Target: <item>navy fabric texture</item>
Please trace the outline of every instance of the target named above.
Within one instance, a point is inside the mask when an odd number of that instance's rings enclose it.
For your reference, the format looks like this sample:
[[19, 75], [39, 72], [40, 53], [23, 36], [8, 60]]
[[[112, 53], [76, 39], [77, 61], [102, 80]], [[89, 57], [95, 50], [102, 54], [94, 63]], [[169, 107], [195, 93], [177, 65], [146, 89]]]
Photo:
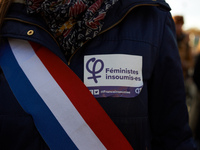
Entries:
[[[105, 19], [105, 23], [102, 32], [96, 37], [85, 44], [82, 48], [78, 49], [72, 57], [66, 60], [55, 40], [51, 35], [42, 19], [38, 16], [25, 16], [25, 6], [21, 4], [15, 4], [11, 7], [4, 25], [0, 33], [0, 37], [18, 38], [32, 41], [40, 44], [46, 47], [60, 57], [78, 76], [82, 81], [84, 73], [84, 55], [111, 54], [122, 54], [142, 56], [143, 60], [142, 71], [144, 85], [142, 91], [137, 97], [131, 98], [119, 98], [113, 97], [97, 98], [98, 101], [110, 117], [125, 136], [135, 150], [194, 150], [196, 149], [192, 139], [192, 134], [188, 124], [188, 115], [185, 100], [184, 85], [179, 55], [176, 41], [174, 24], [169, 11], [170, 9], [164, 0], [153, 1], [149, 0], [144, 1], [138, 0], [121, 0], [113, 9], [109, 11]], [[1, 70], [0, 79], [0, 149], [31, 149], [44, 150], [49, 148], [40, 136], [31, 117], [21, 108], [11, 91], [2, 71]], [[27, 35], [28, 30], [35, 30], [32, 36]]]

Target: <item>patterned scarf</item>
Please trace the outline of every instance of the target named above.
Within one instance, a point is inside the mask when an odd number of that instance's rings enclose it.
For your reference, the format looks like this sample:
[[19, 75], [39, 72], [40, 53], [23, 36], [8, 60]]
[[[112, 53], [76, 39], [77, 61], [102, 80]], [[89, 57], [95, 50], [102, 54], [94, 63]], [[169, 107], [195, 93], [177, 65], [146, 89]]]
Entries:
[[108, 10], [119, 0], [26, 0], [27, 4], [27, 12], [30, 14], [36, 13], [40, 13], [44, 18], [53, 34], [59, 42], [65, 54], [65, 55], [69, 55], [73, 53], [77, 49], [81, 47], [86, 41], [91, 39], [95, 37], [101, 30], [104, 23], [104, 19]]

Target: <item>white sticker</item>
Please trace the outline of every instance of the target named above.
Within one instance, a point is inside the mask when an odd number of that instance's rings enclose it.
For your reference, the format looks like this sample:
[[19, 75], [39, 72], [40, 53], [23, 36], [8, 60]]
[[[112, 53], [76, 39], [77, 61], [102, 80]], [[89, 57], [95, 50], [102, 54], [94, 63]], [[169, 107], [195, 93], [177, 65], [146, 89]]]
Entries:
[[143, 86], [142, 71], [142, 56], [131, 55], [119, 54], [111, 54], [109, 55], [88, 55], [84, 57], [84, 83], [95, 97], [134, 97], [138, 95], [139, 95]]

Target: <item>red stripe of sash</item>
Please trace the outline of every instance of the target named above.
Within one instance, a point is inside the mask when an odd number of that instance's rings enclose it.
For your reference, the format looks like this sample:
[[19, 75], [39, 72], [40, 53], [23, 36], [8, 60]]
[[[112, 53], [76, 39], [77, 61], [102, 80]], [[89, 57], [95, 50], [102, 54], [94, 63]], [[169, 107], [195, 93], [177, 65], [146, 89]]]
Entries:
[[37, 55], [43, 63], [47, 69], [68, 97], [72, 103], [81, 115], [86, 122], [90, 127], [106, 148], [110, 150], [110, 149], [117, 150], [122, 149], [129, 150], [133, 149], [130, 145], [126, 138], [124, 136], [112, 121], [97, 101], [82, 82], [68, 66], [62, 62], [62, 60], [50, 51], [44, 47], [42, 47], [36, 43], [32, 43], [30, 42]]

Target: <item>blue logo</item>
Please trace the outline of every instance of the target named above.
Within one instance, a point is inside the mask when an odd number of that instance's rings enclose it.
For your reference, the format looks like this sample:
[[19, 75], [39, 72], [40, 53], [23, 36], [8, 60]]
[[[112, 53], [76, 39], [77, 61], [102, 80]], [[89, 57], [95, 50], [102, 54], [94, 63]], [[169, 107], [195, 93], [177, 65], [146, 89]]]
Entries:
[[[92, 74], [92, 76], [87, 78], [89, 79], [93, 79], [95, 83], [98, 83], [97, 78], [101, 78], [101, 75], [96, 75], [98, 74], [103, 70], [104, 66], [104, 64], [102, 60], [98, 59], [96, 61], [96, 58], [92, 57], [94, 58], [89, 59], [87, 63], [86, 64], [86, 68], [88, 72]], [[89, 66], [90, 63], [93, 63], [93, 66], [90, 70]], [[97, 70], [96, 71], [97, 67], [97, 64], [100, 64], [100, 68]]]

